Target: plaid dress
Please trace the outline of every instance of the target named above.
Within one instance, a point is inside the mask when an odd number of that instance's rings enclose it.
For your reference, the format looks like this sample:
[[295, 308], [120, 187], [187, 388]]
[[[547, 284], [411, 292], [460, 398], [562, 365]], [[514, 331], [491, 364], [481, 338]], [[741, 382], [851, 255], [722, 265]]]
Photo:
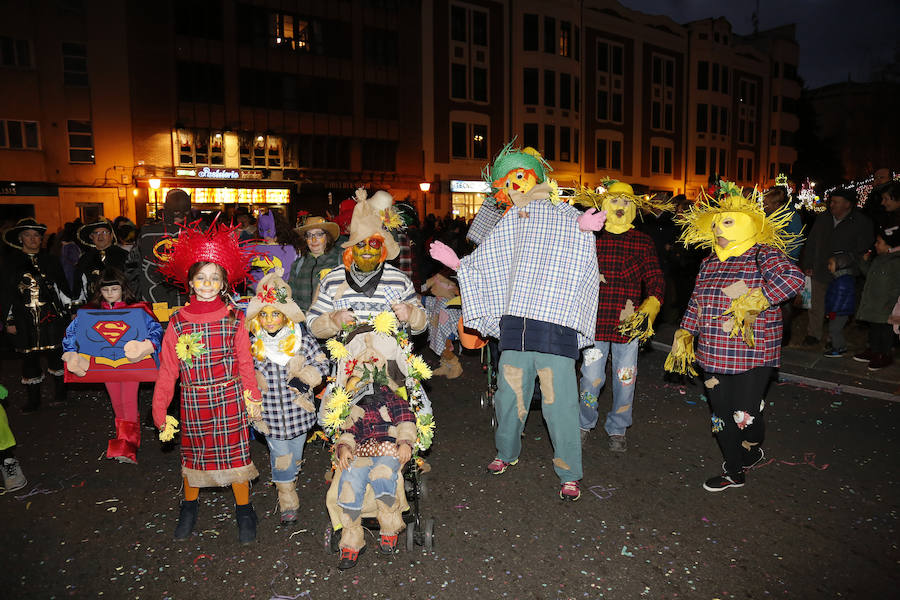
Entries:
[[[167, 381], [158, 381], [154, 399], [154, 409], [157, 404], [157, 396], [164, 396], [174, 381], [168, 381], [174, 360], [181, 383], [181, 439], [182, 472], [192, 486], [202, 487], [221, 486], [249, 480], [259, 475], [250, 457], [248, 426], [243, 397], [248, 364], [252, 378], [252, 360], [249, 354], [249, 337], [243, 326], [243, 315], [227, 307], [213, 313], [194, 315], [182, 309], [173, 316], [163, 342], [161, 374]], [[190, 363], [177, 357], [176, 344], [192, 334], [198, 334], [205, 351], [192, 355]], [[254, 379], [252, 387], [253, 396], [259, 398]]]
[[[713, 254], [704, 259], [686, 312], [680, 326], [696, 337], [695, 350], [697, 361], [706, 372], [729, 374], [741, 373], [760, 366], [781, 366], [782, 321], [779, 304], [797, 294], [804, 286], [804, 275], [784, 253], [768, 246], [755, 245], [740, 256], [721, 261]], [[758, 315], [753, 324], [755, 347], [749, 347], [739, 335], [731, 338], [729, 320], [723, 314], [733, 302], [724, 289], [742, 280], [748, 289], [760, 288], [771, 306]]]

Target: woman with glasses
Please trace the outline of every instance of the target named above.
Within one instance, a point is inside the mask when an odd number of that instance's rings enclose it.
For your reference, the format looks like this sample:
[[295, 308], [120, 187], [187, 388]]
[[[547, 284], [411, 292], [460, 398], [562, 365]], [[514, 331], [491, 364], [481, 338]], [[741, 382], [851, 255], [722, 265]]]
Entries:
[[303, 225], [296, 230], [302, 239], [301, 258], [294, 261], [288, 282], [291, 288], [293, 298], [304, 313], [309, 310], [315, 292], [322, 277], [341, 263], [342, 248], [334, 246], [340, 232], [339, 225], [317, 216], [307, 217]]

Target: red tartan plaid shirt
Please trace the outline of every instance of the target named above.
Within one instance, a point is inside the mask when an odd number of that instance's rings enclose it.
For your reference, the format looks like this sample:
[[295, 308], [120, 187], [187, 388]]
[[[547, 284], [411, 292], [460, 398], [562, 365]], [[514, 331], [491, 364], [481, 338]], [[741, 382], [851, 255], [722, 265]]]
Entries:
[[[373, 438], [376, 442], [391, 441], [396, 441], [395, 437], [390, 434], [390, 430], [404, 421], [416, 422], [416, 418], [410, 408], [409, 403], [398, 396], [386, 387], [381, 387], [368, 402], [365, 406], [365, 415], [344, 432], [351, 434], [358, 445]], [[381, 411], [383, 406], [391, 420], [385, 420]]]
[[618, 327], [629, 299], [635, 312], [644, 299], [654, 295], [662, 304], [664, 297], [664, 279], [652, 239], [645, 233], [632, 229], [619, 235], [604, 231], [596, 235], [596, 248], [600, 281], [595, 336], [595, 340], [616, 343], [628, 343], [629, 339], [619, 334]]
[[[740, 256], [720, 261], [714, 253], [704, 259], [686, 312], [680, 326], [695, 336], [695, 352], [697, 361], [706, 372], [729, 374], [741, 373], [760, 366], [779, 366], [781, 361], [782, 321], [779, 304], [797, 294], [804, 287], [804, 275], [785, 253], [768, 246], [756, 245]], [[749, 347], [740, 336], [730, 337], [730, 326], [723, 314], [733, 301], [723, 290], [741, 279], [749, 289], [760, 288], [771, 306], [758, 315], [753, 325], [755, 347]]]

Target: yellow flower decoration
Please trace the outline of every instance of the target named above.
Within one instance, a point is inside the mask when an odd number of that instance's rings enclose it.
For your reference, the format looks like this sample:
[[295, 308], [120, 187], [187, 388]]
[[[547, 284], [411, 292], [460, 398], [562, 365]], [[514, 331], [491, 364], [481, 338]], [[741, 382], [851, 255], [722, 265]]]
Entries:
[[422, 358], [416, 354], [411, 357], [410, 364], [413, 370], [422, 380], [429, 379], [432, 375], [432, 370]]
[[382, 211], [382, 220], [386, 229], [393, 231], [403, 226], [404, 222], [401, 217], [398, 211], [392, 207]]
[[171, 415], [167, 415], [163, 430], [159, 434], [160, 441], [166, 442], [170, 441], [174, 438], [174, 434], [179, 432], [177, 428], [179, 423], [177, 419]]
[[324, 427], [327, 431], [334, 432], [344, 421], [349, 411], [351, 398], [343, 387], [336, 386], [329, 397], [323, 421]]
[[340, 410], [349, 406], [351, 400], [346, 390], [340, 386], [336, 386], [331, 395], [329, 401], [328, 408], [332, 410]]
[[383, 334], [392, 335], [398, 331], [399, 327], [399, 323], [394, 313], [390, 311], [384, 311], [375, 316], [373, 323], [374, 329], [378, 332]]
[[344, 345], [336, 339], [333, 338], [326, 341], [326, 347], [332, 359], [336, 361], [341, 360], [349, 356], [349, 353]]
[[202, 341], [202, 333], [196, 332], [189, 334], [182, 334], [178, 339], [176, 343], [176, 354], [179, 359], [184, 362], [190, 367], [193, 367], [193, 358], [209, 353]]
[[551, 189], [549, 199], [552, 204], [556, 205], [560, 203], [561, 199], [559, 191], [559, 187], [557, 181], [552, 179], [548, 179], [547, 182]]

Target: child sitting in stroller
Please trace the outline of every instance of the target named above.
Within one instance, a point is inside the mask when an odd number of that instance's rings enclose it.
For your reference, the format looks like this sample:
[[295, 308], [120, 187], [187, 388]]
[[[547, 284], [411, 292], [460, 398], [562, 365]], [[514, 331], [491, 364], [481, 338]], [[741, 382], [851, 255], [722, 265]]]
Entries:
[[380, 552], [390, 555], [396, 550], [399, 534], [406, 526], [401, 513], [408, 508], [401, 470], [417, 451], [429, 448], [433, 432], [433, 418], [424, 403], [420, 381], [431, 376], [430, 369], [420, 357], [411, 355], [409, 341], [391, 312], [383, 312], [368, 322], [358, 323], [350, 330], [327, 342], [328, 351], [337, 362], [335, 381], [327, 393], [320, 411], [320, 423], [334, 441], [336, 471], [326, 501], [335, 529], [341, 529], [339, 570], [354, 568], [365, 546], [362, 517], [376, 516], [380, 527]]

